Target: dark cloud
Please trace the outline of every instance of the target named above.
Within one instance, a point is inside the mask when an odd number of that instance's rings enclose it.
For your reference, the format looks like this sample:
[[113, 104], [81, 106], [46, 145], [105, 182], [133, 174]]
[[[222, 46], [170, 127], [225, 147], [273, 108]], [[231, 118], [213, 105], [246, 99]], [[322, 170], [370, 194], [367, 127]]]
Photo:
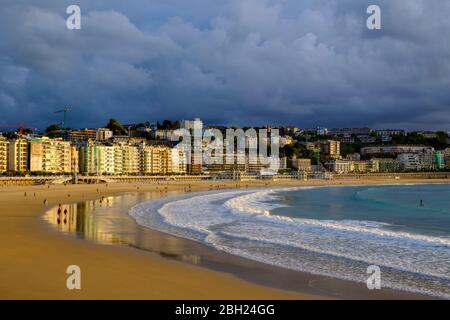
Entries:
[[[182, 0], [126, 1], [115, 0], [87, 1], [16, 1], [1, 1], [0, 23], [0, 123], [28, 122], [41, 128], [60, 119], [53, 112], [68, 104], [72, 108], [69, 125], [78, 127], [103, 125], [109, 117], [117, 117], [125, 122], [202, 117], [210, 122], [226, 124], [293, 124], [301, 126], [358, 126], [424, 128], [449, 130], [450, 110], [450, 42], [446, 40], [450, 31], [450, 2], [439, 0], [378, 0], [382, 10], [382, 30], [370, 31], [365, 28], [367, 2], [359, 0], [278, 0], [186, 1]], [[82, 31], [70, 31], [65, 28], [65, 8], [74, 2], [82, 7]]]

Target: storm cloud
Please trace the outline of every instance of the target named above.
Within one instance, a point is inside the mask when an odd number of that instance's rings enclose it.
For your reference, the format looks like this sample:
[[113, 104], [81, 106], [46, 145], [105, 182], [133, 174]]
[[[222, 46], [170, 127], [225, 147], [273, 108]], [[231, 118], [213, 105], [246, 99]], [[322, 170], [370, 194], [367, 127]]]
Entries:
[[[40, 1], [2, 0], [0, 6], [0, 124], [23, 122], [42, 128], [61, 119], [53, 112], [67, 105], [71, 107], [69, 127], [102, 126], [112, 116], [124, 122], [132, 122], [201, 117], [210, 123], [242, 125], [281, 124], [303, 126], [349, 126], [400, 127], [408, 129], [450, 129], [450, 2], [443, 0], [377, 0], [382, 10], [382, 30], [366, 29], [366, 9], [372, 2], [357, 0], [214, 0], [152, 0]], [[82, 9], [82, 30], [66, 30], [66, 6], [77, 3]]]

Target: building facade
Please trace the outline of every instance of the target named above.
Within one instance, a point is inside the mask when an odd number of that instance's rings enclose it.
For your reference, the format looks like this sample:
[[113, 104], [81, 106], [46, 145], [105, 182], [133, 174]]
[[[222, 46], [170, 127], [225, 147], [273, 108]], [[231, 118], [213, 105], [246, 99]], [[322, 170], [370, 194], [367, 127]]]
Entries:
[[321, 153], [325, 155], [330, 157], [332, 159], [340, 159], [340, 142], [335, 140], [321, 140], [316, 143], [316, 148], [319, 148]]
[[8, 171], [17, 172], [27, 172], [28, 168], [28, 140], [21, 138], [9, 141], [8, 152]]
[[8, 171], [8, 161], [9, 145], [9, 141], [5, 138], [0, 136], [0, 174], [5, 172]]
[[50, 139], [44, 136], [43, 138], [30, 140], [29, 144], [30, 152], [29, 158], [30, 160], [29, 172], [39, 172], [55, 174], [68, 174], [73, 172], [74, 168], [74, 162], [72, 154], [74, 150], [70, 143], [61, 139]]

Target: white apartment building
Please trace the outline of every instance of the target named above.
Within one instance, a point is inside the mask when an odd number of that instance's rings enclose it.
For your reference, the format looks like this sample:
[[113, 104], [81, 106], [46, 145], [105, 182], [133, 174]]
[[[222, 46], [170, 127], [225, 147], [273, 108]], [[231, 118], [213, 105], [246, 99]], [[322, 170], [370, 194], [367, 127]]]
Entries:
[[187, 173], [188, 159], [188, 157], [186, 151], [180, 148], [181, 149], [175, 148], [174, 148], [170, 150], [172, 151], [171, 152], [172, 172], [175, 174], [183, 174]]
[[397, 158], [399, 162], [400, 168], [401, 170], [406, 171], [420, 171], [422, 168], [419, 154], [415, 153], [402, 153], [404, 154], [399, 154]]
[[96, 134], [96, 140], [101, 141], [105, 141], [113, 137], [113, 132], [110, 130], [106, 128], [98, 128]]

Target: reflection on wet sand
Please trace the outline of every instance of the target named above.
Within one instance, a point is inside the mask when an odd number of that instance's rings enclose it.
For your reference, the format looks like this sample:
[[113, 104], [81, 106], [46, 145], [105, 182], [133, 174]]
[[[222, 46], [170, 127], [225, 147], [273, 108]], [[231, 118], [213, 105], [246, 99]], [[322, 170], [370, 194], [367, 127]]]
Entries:
[[148, 192], [146, 193], [133, 193], [117, 196], [103, 197], [97, 200], [86, 201], [74, 204], [61, 204], [48, 210], [44, 215], [44, 220], [49, 223], [60, 231], [84, 239], [94, 241], [104, 244], [118, 244], [125, 245], [157, 253], [166, 258], [171, 258], [195, 264], [200, 264], [200, 255], [189, 254], [189, 248], [183, 240], [162, 234], [142, 227], [136, 224], [134, 220], [127, 214], [130, 208], [136, 203], [161, 197], [161, 192]]

